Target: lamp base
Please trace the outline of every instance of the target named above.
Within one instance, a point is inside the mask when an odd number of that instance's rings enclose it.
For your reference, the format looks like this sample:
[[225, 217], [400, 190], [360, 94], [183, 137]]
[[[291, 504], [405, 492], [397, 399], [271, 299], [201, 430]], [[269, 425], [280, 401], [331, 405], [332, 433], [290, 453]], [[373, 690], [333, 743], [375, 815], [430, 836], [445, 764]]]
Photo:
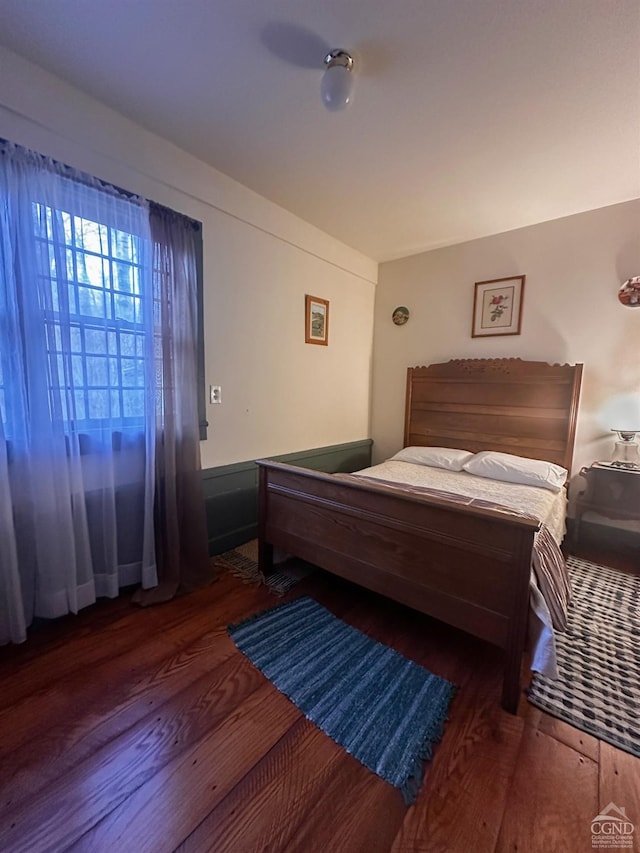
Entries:
[[634, 440], [625, 439], [616, 441], [612, 458], [612, 462], [624, 467], [628, 466], [633, 467], [640, 466], [640, 459], [639, 446]]

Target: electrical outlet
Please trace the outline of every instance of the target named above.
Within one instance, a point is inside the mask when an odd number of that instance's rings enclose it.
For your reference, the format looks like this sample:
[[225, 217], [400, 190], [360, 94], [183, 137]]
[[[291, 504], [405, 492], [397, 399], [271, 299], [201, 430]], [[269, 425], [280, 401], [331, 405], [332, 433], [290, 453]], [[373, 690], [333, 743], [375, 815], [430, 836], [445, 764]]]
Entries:
[[210, 404], [221, 404], [221, 385], [210, 385]]

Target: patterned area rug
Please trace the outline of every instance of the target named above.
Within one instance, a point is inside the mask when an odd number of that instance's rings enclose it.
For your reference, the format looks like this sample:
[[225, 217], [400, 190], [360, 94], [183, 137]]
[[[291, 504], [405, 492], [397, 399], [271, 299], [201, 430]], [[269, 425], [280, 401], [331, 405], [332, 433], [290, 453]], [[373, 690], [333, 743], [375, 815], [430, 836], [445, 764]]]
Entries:
[[538, 707], [588, 733], [615, 746], [640, 757], [640, 578], [575, 558], [570, 556], [568, 563], [573, 590], [573, 600], [569, 610], [569, 621], [566, 633], [556, 633], [559, 679], [555, 681], [538, 674], [533, 677], [528, 699]]
[[440, 739], [449, 704], [455, 690], [453, 685], [343, 622], [308, 596], [272, 608], [228, 629], [234, 642], [253, 664], [315, 724], [361, 763], [401, 791], [407, 805], [414, 801], [422, 783], [424, 762], [431, 758], [433, 743]]
[[277, 569], [265, 579], [259, 571], [258, 562], [258, 541], [255, 539], [237, 548], [219, 555], [214, 560], [214, 564], [225, 570], [229, 571], [245, 583], [254, 585], [265, 584], [274, 595], [283, 596], [293, 587], [316, 570], [314, 566], [297, 558], [288, 558], [284, 555], [274, 555]]

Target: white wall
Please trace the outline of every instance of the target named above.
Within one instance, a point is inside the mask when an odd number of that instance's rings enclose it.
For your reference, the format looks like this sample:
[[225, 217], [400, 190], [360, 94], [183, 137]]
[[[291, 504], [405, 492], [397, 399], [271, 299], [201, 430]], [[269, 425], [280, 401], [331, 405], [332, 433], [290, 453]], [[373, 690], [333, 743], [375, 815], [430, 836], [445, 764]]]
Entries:
[[[209, 438], [201, 444], [203, 468], [364, 438], [369, 436], [370, 381], [374, 302], [377, 264], [262, 197], [11, 52], [0, 47], [0, 136], [35, 149], [203, 221], [204, 231], [205, 370], [207, 383], [222, 385], [222, 405], [208, 406]], [[304, 344], [304, 293], [330, 299], [329, 347]]]
[[[640, 273], [640, 199], [414, 256], [380, 265], [375, 311], [372, 428], [377, 460], [394, 453], [402, 445], [406, 368], [455, 358], [514, 357], [564, 363], [585, 363], [573, 473], [595, 460], [610, 458], [614, 438], [599, 427], [594, 415], [606, 397], [625, 391], [640, 390], [640, 309], [625, 308], [618, 302], [617, 291], [622, 281]], [[475, 281], [526, 274], [521, 336], [471, 338], [472, 307]], [[396, 305], [406, 305], [412, 313], [406, 326], [394, 326], [390, 317]]]

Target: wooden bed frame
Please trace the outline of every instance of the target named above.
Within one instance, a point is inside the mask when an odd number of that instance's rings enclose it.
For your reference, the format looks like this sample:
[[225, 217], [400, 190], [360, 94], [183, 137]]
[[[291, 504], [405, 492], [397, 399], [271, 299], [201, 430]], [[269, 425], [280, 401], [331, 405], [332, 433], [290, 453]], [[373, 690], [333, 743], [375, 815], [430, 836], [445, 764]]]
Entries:
[[[537, 522], [447, 500], [400, 492], [383, 484], [349, 482], [330, 475], [259, 459], [259, 555], [261, 570], [268, 575], [273, 569], [273, 546], [503, 648], [505, 655], [502, 706], [515, 714], [520, 696], [520, 672], [527, 631], [531, 556]], [[408, 369], [404, 444], [507, 452], [532, 458], [542, 458], [571, 468], [582, 369], [582, 365], [554, 365], [510, 359], [460, 360]]]

